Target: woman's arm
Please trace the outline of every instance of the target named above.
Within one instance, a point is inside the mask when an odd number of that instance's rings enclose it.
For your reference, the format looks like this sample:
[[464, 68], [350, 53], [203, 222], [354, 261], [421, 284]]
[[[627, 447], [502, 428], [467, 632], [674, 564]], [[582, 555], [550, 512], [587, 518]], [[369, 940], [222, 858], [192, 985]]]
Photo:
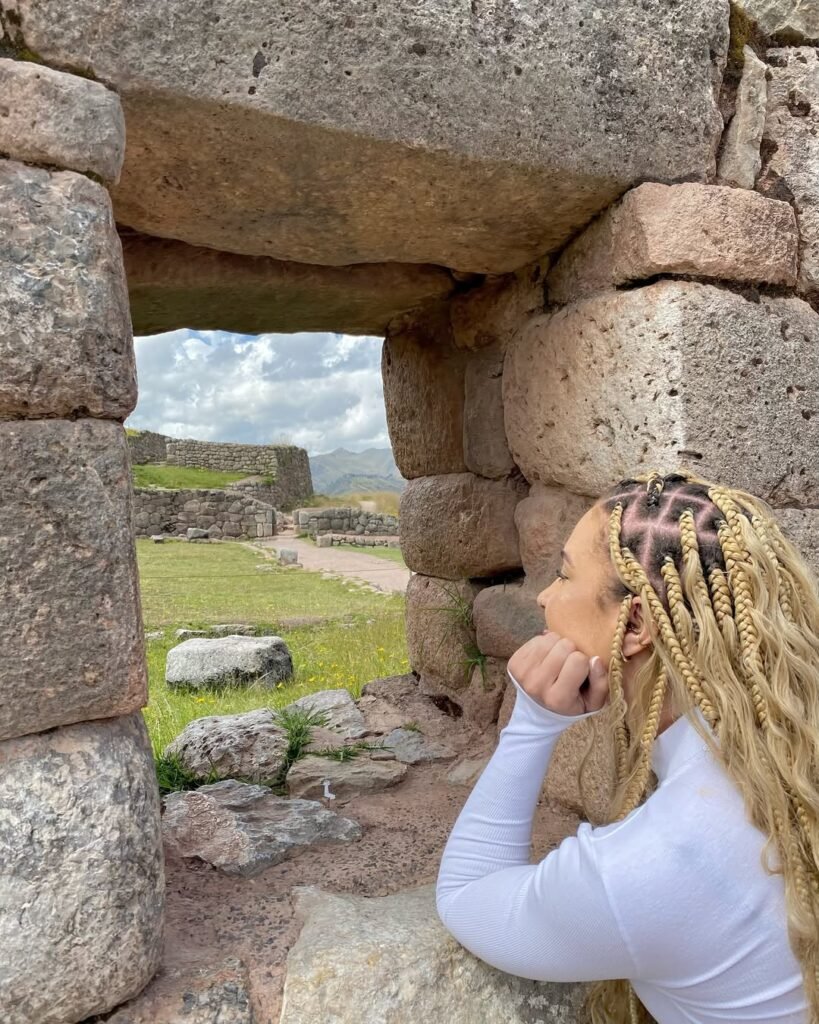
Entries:
[[530, 864], [532, 819], [551, 754], [560, 735], [570, 724], [599, 712], [567, 717], [545, 708], [532, 698], [510, 674], [518, 694], [510, 721], [500, 734], [498, 745], [456, 820], [442, 855], [436, 890], [436, 908], [443, 924], [457, 940], [479, 958], [510, 974], [537, 980], [574, 981], [634, 977], [636, 967], [612, 912], [591, 842], [591, 825], [584, 824], [537, 864]]

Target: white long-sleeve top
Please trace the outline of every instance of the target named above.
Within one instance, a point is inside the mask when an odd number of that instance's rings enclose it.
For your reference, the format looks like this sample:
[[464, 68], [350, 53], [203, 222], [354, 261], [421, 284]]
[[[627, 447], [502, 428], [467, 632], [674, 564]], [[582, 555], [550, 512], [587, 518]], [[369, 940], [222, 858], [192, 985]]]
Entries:
[[530, 696], [510, 674], [517, 691], [512, 715], [492, 755], [457, 818], [442, 855], [436, 889], [437, 912], [446, 929], [474, 955], [506, 973], [535, 980], [570, 981], [629, 979], [641, 1001], [659, 1024], [809, 1024], [801, 969], [788, 943], [783, 876], [766, 874], [760, 860], [765, 836], [746, 817], [741, 794], [685, 715], [656, 737], [651, 763], [660, 784], [650, 797], [623, 820], [600, 828], [584, 823], [537, 864], [530, 863], [532, 819], [556, 739], [571, 724], [594, 713], [568, 717], [549, 710]]

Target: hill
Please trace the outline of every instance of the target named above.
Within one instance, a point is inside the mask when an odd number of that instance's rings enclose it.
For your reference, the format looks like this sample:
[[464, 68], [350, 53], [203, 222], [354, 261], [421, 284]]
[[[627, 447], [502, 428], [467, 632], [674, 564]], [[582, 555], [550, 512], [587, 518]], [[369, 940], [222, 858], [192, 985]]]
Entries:
[[331, 452], [309, 457], [314, 490], [318, 493], [330, 495], [357, 492], [391, 491], [401, 494], [407, 482], [400, 474], [394, 460], [391, 449], [368, 449], [361, 452], [350, 452], [342, 447]]

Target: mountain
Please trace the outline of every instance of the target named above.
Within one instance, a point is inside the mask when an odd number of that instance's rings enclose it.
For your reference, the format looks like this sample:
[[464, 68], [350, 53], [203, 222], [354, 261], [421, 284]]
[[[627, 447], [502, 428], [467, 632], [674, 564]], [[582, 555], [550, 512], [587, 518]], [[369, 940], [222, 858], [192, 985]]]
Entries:
[[314, 492], [330, 495], [358, 492], [392, 491], [398, 493], [402, 492], [407, 481], [401, 476], [395, 463], [391, 449], [367, 449], [361, 452], [350, 452], [342, 447], [331, 452], [309, 457]]

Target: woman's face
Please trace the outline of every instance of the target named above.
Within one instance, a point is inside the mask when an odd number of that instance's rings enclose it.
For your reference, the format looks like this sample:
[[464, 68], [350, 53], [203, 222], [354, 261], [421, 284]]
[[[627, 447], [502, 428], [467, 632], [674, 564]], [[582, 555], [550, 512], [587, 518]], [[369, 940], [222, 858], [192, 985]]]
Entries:
[[[576, 524], [564, 547], [560, 573], [537, 597], [537, 602], [543, 609], [547, 628], [572, 641], [577, 649], [590, 658], [597, 654], [608, 669], [610, 663], [612, 642], [620, 610], [619, 601], [608, 601], [603, 609], [598, 600], [605, 592], [607, 582], [614, 573], [609, 556], [602, 544], [607, 522], [605, 513], [600, 505], [593, 505]], [[624, 642], [626, 655], [637, 638], [628, 633]]]

